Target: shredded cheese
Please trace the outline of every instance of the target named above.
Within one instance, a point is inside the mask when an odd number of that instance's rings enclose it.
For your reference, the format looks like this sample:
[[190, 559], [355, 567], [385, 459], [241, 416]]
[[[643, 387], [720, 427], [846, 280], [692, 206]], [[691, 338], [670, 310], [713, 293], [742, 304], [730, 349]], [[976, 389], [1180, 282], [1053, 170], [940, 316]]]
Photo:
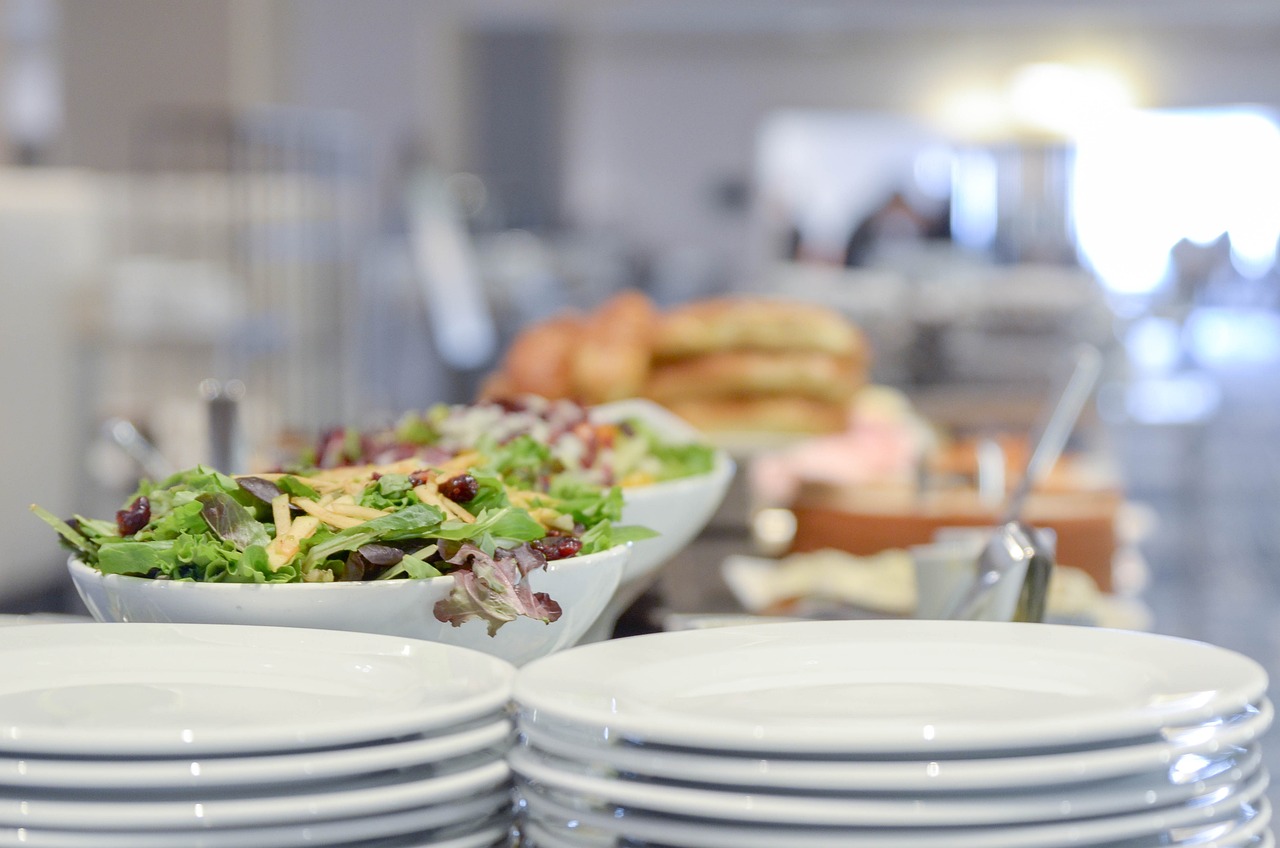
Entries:
[[288, 531], [283, 534], [278, 534], [266, 547], [269, 566], [273, 572], [278, 570], [298, 553], [302, 541], [314, 533], [319, 526], [320, 520], [312, 515], [298, 517], [290, 522]]
[[289, 507], [289, 496], [285, 493], [281, 493], [272, 499], [271, 506], [275, 531], [277, 538], [288, 533], [291, 521], [291, 515]]
[[305, 498], [294, 498], [293, 503], [310, 515], [314, 516], [329, 525], [341, 529], [345, 529], [365, 523], [360, 519], [336, 513], [312, 500]]
[[346, 502], [338, 501], [330, 505], [329, 509], [334, 513], [367, 521], [379, 518], [391, 513], [388, 511]]

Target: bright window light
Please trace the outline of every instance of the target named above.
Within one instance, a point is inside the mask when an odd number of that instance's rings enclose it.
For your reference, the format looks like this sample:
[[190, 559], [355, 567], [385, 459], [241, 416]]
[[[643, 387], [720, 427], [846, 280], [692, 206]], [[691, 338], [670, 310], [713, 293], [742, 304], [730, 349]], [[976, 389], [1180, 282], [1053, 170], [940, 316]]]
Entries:
[[938, 116], [942, 126], [954, 137], [974, 141], [980, 141], [1003, 137], [1009, 130], [1011, 117], [1007, 98], [1002, 90], [987, 86], [973, 85], [948, 91], [941, 99]]
[[998, 222], [998, 178], [996, 157], [989, 151], [979, 148], [969, 148], [960, 151], [954, 156], [952, 173], [953, 189], [951, 208], [952, 237], [957, 244], [975, 251], [985, 250], [994, 244]]
[[1227, 110], [1131, 112], [1092, 128], [1078, 138], [1073, 191], [1077, 237], [1082, 256], [1110, 290], [1124, 294], [1146, 294], [1156, 290], [1170, 277], [1172, 249], [1183, 239], [1204, 246], [1227, 234], [1235, 267], [1246, 276], [1259, 277], [1272, 268], [1280, 235], [1280, 127], [1268, 113], [1244, 108]]
[[1117, 76], [1101, 69], [1079, 67], [1054, 63], [1035, 63], [1019, 69], [1010, 82], [1009, 91], [1010, 108], [1015, 119], [1026, 126], [1067, 136], [1074, 136], [1132, 106], [1132, 97], [1125, 83]]
[[1206, 364], [1218, 364], [1238, 362], [1269, 363], [1280, 362], [1280, 317], [1267, 311], [1220, 307], [1198, 309], [1191, 314], [1187, 323], [1188, 345], [1198, 360]]

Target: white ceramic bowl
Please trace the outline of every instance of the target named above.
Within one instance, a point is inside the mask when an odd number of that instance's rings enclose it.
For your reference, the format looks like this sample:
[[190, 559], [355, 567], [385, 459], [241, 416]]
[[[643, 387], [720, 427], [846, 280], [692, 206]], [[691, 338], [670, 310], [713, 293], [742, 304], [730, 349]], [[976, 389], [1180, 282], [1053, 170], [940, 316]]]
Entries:
[[104, 574], [73, 557], [67, 563], [76, 589], [94, 618], [106, 622], [169, 622], [290, 626], [376, 633], [438, 642], [478, 650], [519, 665], [578, 643], [605, 610], [619, 584], [631, 551], [628, 544], [597, 553], [548, 563], [546, 569], [532, 572], [529, 579], [534, 592], [545, 592], [562, 606], [562, 617], [549, 625], [524, 617], [505, 624], [490, 638], [484, 622], [473, 620], [456, 627], [434, 618], [434, 604], [448, 595], [456, 580], [450, 576], [429, 579], [301, 584], [249, 584], [184, 582]]
[[[636, 542], [615, 596], [592, 630], [589, 640], [607, 638], [618, 616], [654, 583], [662, 566], [683, 549], [702, 531], [723, 502], [736, 471], [735, 464], [726, 451], [717, 448], [714, 468], [709, 473], [649, 485], [624, 488], [621, 524], [646, 526], [658, 532], [659, 536]], [[595, 420], [614, 421], [630, 418], [642, 420], [665, 438], [675, 443], [705, 441], [705, 437], [690, 424], [659, 405], [643, 399], [632, 399], [593, 407], [591, 415]]]

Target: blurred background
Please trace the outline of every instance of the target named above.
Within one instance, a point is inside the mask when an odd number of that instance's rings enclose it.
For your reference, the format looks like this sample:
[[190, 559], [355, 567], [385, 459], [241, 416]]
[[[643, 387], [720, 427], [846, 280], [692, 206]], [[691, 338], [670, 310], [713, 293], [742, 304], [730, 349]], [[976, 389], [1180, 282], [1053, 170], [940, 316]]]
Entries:
[[[0, 0], [0, 342], [3, 346], [0, 525], [6, 540], [0, 602], [14, 611], [46, 607], [66, 586], [61, 554], [26, 506], [35, 501], [60, 514], [109, 515], [140, 476], [203, 461], [231, 470], [268, 463], [324, 426], [373, 424], [436, 401], [468, 401], [523, 327], [567, 308], [591, 309], [622, 289], [640, 289], [662, 307], [730, 293], [776, 294], [837, 308], [861, 328], [872, 346], [872, 380], [901, 392], [930, 419], [952, 426], [1026, 425], [1044, 399], [1047, 372], [1080, 340], [1105, 350], [1109, 368], [1089, 418], [1130, 495], [1153, 508], [1159, 527], [1144, 542], [1153, 577], [1146, 586], [1156, 628], [1280, 656], [1274, 602], [1280, 595], [1280, 335], [1280, 78], [1274, 72], [1280, 3], [1250, 0], [438, 0]], [[706, 587], [682, 587], [686, 609], [723, 600]]]

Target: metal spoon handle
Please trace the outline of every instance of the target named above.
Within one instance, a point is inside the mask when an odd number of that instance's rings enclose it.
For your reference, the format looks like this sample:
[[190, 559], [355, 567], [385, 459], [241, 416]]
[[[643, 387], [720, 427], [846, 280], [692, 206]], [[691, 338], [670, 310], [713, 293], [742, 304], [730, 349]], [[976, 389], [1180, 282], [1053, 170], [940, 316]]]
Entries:
[[1074, 428], [1085, 403], [1095, 386], [1102, 369], [1102, 355], [1096, 347], [1083, 343], [1077, 348], [1071, 373], [1037, 439], [1022, 476], [1006, 503], [1002, 524], [1017, 520], [1031, 491], [1059, 458]]

